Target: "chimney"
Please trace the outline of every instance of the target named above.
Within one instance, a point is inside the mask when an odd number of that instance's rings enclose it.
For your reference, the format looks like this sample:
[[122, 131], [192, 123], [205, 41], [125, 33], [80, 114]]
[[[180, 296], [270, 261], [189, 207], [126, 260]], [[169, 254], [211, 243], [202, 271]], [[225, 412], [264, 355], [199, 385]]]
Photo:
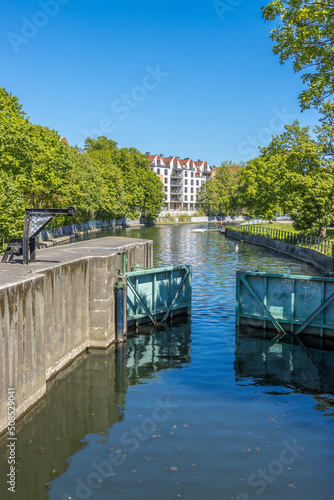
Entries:
[[160, 154], [160, 157], [163, 158], [164, 158], [164, 154]]
[[150, 152], [146, 152], [146, 156], [150, 156], [152, 154]]

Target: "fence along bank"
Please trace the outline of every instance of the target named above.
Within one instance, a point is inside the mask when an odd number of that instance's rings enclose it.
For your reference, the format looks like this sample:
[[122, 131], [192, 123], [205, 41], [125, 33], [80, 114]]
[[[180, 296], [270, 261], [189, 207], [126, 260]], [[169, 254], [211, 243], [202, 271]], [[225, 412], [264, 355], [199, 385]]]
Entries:
[[334, 272], [334, 243], [325, 239], [290, 233], [286, 231], [276, 230], [268, 228], [256, 226], [250, 226], [239, 226], [237, 228], [226, 227], [225, 234], [228, 237], [239, 240], [243, 240], [244, 242], [266, 247], [305, 262], [321, 270], [330, 274]]

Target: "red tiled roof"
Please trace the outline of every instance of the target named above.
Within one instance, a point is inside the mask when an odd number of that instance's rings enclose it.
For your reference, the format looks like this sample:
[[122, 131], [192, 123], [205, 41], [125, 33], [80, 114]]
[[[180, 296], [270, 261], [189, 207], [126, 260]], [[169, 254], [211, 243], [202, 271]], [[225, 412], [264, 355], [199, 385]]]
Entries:
[[190, 163], [190, 159], [182, 159], [184, 160], [179, 160], [179, 163], [182, 165], [186, 165], [189, 161]]
[[68, 147], [69, 145], [69, 144], [66, 138], [62, 136], [61, 138], [60, 136], [60, 141], [63, 141]]

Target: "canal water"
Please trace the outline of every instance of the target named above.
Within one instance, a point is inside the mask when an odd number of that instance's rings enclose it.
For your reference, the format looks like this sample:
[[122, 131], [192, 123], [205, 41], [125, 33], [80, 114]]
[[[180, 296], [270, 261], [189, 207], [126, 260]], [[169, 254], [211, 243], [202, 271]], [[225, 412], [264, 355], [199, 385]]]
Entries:
[[226, 238], [210, 225], [204, 233], [193, 232], [196, 226], [186, 225], [123, 230], [116, 234], [153, 239], [155, 266], [190, 263], [193, 267], [193, 301], [191, 318], [179, 320], [153, 331], [148, 327], [130, 336], [126, 346], [113, 347], [107, 352], [93, 351], [81, 357], [49, 384], [46, 398], [20, 426], [17, 436], [16, 494], [8, 492], [5, 478], [8, 471], [5, 440], [0, 441], [0, 498], [22, 500], [112, 499], [119, 500], [175, 499], [202, 500], [206, 499], [233, 500], [263, 499], [270, 500], [322, 500], [334, 498], [334, 357], [332, 351], [288, 343], [270, 346], [269, 341], [244, 332], [238, 337], [235, 331], [235, 274], [238, 269], [316, 275], [311, 267], [273, 252], [243, 243], [235, 250], [235, 242]]

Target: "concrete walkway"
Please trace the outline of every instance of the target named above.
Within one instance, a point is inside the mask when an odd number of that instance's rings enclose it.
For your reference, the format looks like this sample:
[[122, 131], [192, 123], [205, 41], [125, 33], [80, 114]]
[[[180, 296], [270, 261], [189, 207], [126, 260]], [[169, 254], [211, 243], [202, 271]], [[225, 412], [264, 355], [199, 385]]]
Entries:
[[107, 256], [117, 252], [117, 250], [126, 250], [127, 246], [143, 243], [148, 243], [148, 240], [133, 238], [110, 236], [109, 237], [101, 238], [59, 246], [54, 246], [44, 249], [37, 250], [36, 264], [23, 265], [22, 256], [14, 259], [11, 263], [0, 264], [0, 288], [27, 280], [31, 279], [32, 275], [41, 274], [44, 270], [87, 257], [96, 256]]

